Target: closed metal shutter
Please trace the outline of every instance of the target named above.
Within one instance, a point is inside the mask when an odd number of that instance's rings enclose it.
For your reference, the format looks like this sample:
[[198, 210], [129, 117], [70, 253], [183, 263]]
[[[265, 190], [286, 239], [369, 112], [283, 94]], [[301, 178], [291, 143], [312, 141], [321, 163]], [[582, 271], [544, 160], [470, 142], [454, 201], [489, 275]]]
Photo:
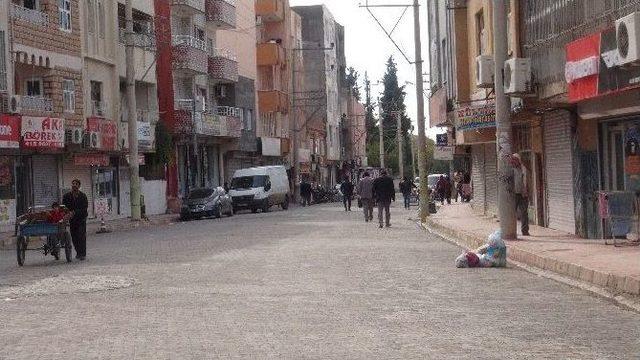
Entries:
[[498, 202], [497, 177], [497, 153], [496, 144], [487, 144], [484, 146], [485, 154], [485, 169], [486, 213], [489, 215], [497, 215], [498, 212], [497, 207]]
[[485, 213], [485, 203], [486, 199], [485, 194], [485, 169], [484, 160], [485, 153], [483, 145], [474, 145], [472, 148], [472, 175], [473, 197], [472, 208], [477, 212], [483, 214]]
[[544, 144], [547, 211], [548, 227], [554, 229], [568, 232], [572, 234], [576, 233], [573, 184], [573, 167], [572, 136], [569, 112], [564, 111], [557, 111], [545, 116], [544, 121]]
[[93, 182], [91, 176], [91, 168], [86, 166], [76, 166], [72, 163], [65, 163], [63, 165], [63, 192], [67, 192], [71, 190], [71, 184], [74, 179], [80, 180], [81, 184], [81, 191], [87, 196], [88, 202], [88, 216], [92, 218], [94, 215], [93, 186]]
[[38, 155], [32, 157], [33, 189], [34, 205], [50, 207], [55, 202], [59, 202], [61, 197], [60, 194], [58, 180], [58, 165], [57, 158], [52, 155]]

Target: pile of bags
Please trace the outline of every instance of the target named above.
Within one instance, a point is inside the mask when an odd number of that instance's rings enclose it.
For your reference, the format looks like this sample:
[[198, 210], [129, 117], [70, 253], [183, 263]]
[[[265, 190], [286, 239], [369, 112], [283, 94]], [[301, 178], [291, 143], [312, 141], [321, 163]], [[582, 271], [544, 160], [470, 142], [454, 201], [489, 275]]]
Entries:
[[507, 261], [507, 250], [504, 241], [502, 240], [501, 231], [498, 230], [489, 236], [486, 244], [472, 252], [466, 252], [457, 257], [455, 262], [457, 268], [491, 267], [506, 267]]

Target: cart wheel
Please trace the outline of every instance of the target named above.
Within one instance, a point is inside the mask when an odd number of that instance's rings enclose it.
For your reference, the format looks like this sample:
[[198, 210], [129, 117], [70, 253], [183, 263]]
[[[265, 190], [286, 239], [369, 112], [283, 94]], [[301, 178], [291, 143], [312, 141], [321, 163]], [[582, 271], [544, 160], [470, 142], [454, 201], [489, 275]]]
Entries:
[[65, 257], [67, 262], [71, 262], [72, 260], [72, 251], [71, 236], [69, 232], [68, 231], [64, 233], [63, 243], [65, 251]]
[[24, 236], [20, 236], [19, 238], [18, 236], [16, 243], [17, 261], [19, 266], [23, 266], [25, 261], [25, 256], [27, 245], [27, 241], [25, 237]]

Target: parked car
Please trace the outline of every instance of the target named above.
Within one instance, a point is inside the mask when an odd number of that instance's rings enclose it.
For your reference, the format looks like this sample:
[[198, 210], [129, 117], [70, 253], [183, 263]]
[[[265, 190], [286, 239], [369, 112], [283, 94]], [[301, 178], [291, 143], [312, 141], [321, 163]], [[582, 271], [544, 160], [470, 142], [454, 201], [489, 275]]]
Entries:
[[183, 220], [200, 219], [206, 217], [214, 217], [219, 218], [223, 215], [233, 216], [234, 212], [233, 208], [232, 199], [222, 187], [215, 188], [202, 188], [191, 190], [181, 209], [181, 219]]
[[231, 183], [230, 194], [233, 201], [233, 207], [235, 211], [248, 209], [255, 213], [260, 209], [264, 212], [268, 212], [271, 207], [280, 205], [283, 210], [288, 210], [290, 200], [289, 196], [290, 190], [288, 178], [286, 170], [284, 166], [266, 166], [236, 170]]

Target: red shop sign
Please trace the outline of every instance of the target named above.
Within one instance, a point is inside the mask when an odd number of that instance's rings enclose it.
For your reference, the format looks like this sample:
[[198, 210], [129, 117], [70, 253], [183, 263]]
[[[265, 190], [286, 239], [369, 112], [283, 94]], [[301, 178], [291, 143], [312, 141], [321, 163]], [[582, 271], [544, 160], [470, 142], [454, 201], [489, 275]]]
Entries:
[[79, 166], [101, 166], [105, 167], [110, 165], [110, 160], [108, 155], [96, 154], [76, 154], [74, 157], [74, 165]]
[[20, 132], [21, 119], [20, 116], [8, 115], [0, 115], [0, 148], [19, 148], [20, 138], [21, 133]]
[[116, 124], [112, 121], [104, 119], [92, 117], [87, 119], [87, 131], [90, 133], [97, 133], [100, 140], [99, 144], [99, 149], [104, 150], [116, 150], [117, 144], [117, 128]]

